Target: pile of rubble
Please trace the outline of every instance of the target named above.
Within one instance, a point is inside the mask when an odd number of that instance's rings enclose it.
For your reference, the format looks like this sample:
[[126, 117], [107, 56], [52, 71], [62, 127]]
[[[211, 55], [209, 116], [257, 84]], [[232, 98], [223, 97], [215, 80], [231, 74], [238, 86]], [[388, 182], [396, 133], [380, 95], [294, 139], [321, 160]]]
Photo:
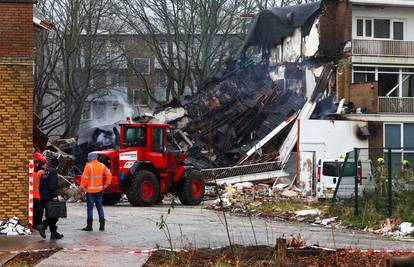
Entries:
[[27, 228], [26, 228], [19, 224], [20, 219], [17, 217], [13, 217], [6, 221], [0, 221], [0, 234], [10, 236], [24, 235], [28, 235], [31, 234], [31, 230]]
[[246, 216], [264, 217], [287, 221], [305, 222], [314, 225], [324, 226], [330, 228], [346, 228], [337, 217], [324, 218], [322, 213], [319, 209], [289, 210], [277, 210], [270, 212], [266, 212], [261, 208], [265, 205], [270, 206], [274, 205], [278, 209], [276, 205], [284, 201], [303, 204], [304, 208], [311, 202], [316, 201], [313, 198], [304, 196], [302, 192], [291, 184], [283, 183], [290, 180], [280, 179], [277, 184], [272, 186], [267, 184], [260, 183], [254, 184], [250, 182], [246, 182], [229, 185], [225, 184], [217, 187], [216, 191], [220, 192], [219, 197], [207, 208], [214, 210], [222, 210], [230, 212], [237, 215]]
[[389, 218], [379, 223], [381, 225], [380, 229], [375, 230], [370, 228], [364, 229], [367, 231], [372, 233], [379, 234], [384, 236], [397, 238], [402, 239], [414, 239], [414, 226], [412, 223], [408, 222], [402, 222], [398, 220], [389, 219]]

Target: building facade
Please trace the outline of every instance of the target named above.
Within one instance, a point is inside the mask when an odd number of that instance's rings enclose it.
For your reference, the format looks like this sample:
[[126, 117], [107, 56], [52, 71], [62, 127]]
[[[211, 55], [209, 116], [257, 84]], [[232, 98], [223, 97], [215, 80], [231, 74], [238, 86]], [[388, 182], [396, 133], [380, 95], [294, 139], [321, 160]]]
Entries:
[[351, 63], [348, 73], [352, 73], [348, 88], [348, 100], [353, 102], [356, 108], [362, 108], [362, 113], [343, 115], [347, 118], [368, 121], [372, 132], [369, 139], [371, 148], [392, 148], [394, 164], [401, 165], [402, 160], [408, 160], [414, 167], [414, 48], [414, 3], [410, 1], [391, 0], [385, 1], [351, 0], [352, 8], [352, 55], [348, 58]]
[[32, 157], [33, 143], [32, 139], [33, 123], [33, 67], [34, 63], [33, 56], [33, 36], [34, 32], [33, 5], [34, 1], [30, 0], [9, 1], [5, 0], [0, 0], [0, 13], [2, 17], [2, 23], [0, 27], [0, 157], [2, 161], [0, 168], [0, 219], [7, 219], [13, 216], [18, 216], [24, 224], [28, 222], [28, 167], [29, 161]]
[[96, 85], [101, 88], [105, 88], [105, 95], [99, 97], [91, 96], [83, 112], [81, 126], [80, 130], [87, 129], [91, 127], [115, 123], [120, 120], [124, 120], [126, 117], [149, 112], [150, 113], [161, 103], [165, 103], [167, 100], [166, 92], [167, 78], [161, 67], [157, 62], [155, 53], [151, 49], [139, 35], [129, 34], [120, 34], [106, 39], [101, 56], [107, 59], [112, 67], [99, 69], [95, 72], [95, 77], [92, 78], [92, 86]]

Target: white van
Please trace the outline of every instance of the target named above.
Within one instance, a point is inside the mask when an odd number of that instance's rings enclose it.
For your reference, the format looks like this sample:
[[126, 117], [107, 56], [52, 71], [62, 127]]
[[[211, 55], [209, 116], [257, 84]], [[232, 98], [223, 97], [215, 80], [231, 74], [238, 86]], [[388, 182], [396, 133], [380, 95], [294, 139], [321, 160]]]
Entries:
[[[343, 159], [320, 159], [318, 162], [316, 178], [316, 195], [318, 199], [323, 199], [332, 198], [338, 182], [339, 180], [339, 173], [344, 161]], [[374, 190], [374, 180], [372, 164], [370, 160], [358, 160], [358, 195], [362, 196], [365, 192]], [[338, 190], [337, 197], [340, 198], [352, 198], [355, 194], [355, 163], [348, 161], [345, 166], [343, 176]]]

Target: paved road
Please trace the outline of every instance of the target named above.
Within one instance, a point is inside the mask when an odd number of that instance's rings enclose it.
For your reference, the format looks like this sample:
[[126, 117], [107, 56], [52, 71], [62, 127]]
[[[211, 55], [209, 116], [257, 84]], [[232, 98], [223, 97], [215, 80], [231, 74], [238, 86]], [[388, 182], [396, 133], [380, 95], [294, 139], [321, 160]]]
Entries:
[[[147, 255], [137, 254], [127, 254], [132, 251], [160, 247], [168, 247], [168, 239], [156, 225], [160, 220], [160, 216], [167, 214], [168, 205], [147, 208], [132, 207], [125, 203], [105, 208], [108, 229], [104, 232], [97, 231], [98, 223], [96, 219], [94, 223], [95, 232], [83, 232], [79, 230], [86, 224], [86, 203], [73, 203], [68, 205], [68, 218], [60, 221], [58, 231], [65, 235], [64, 239], [54, 242], [35, 236], [14, 239], [0, 237], [0, 241], [2, 249], [10, 249], [25, 242], [24, 249], [32, 249], [58, 246], [66, 248], [54, 257], [42, 262], [40, 266], [56, 266], [53, 261], [68, 257], [71, 266], [88, 266], [87, 262], [91, 255], [98, 255], [102, 253], [111, 254], [115, 262], [118, 257], [136, 263], [140, 261], [145, 262]], [[308, 245], [318, 244], [323, 247], [338, 248], [349, 247], [361, 249], [391, 249], [412, 250], [413, 244], [409, 242], [401, 242], [388, 240], [375, 235], [347, 230], [335, 230], [299, 223], [287, 223], [253, 218], [252, 222], [258, 244], [273, 245], [277, 237], [300, 233]], [[211, 247], [224, 246], [228, 244], [228, 239], [222, 213], [195, 207], [178, 206], [168, 217], [167, 222], [175, 248], [198, 247]], [[230, 234], [233, 242], [247, 245], [256, 244], [249, 218], [233, 216], [227, 216]], [[99, 262], [89, 262], [94, 266], [100, 266]], [[76, 252], [71, 252], [71, 250], [83, 250]], [[128, 266], [127, 261], [121, 265]]]
[[[158, 229], [155, 223], [160, 221], [160, 216], [167, 213], [168, 205], [157, 206], [148, 208], [132, 207], [125, 203], [106, 208], [107, 229], [104, 233], [97, 231], [98, 225], [97, 219], [94, 223], [95, 232], [83, 232], [79, 230], [86, 224], [86, 204], [82, 203], [68, 204], [68, 218], [59, 222], [59, 231], [65, 235], [64, 239], [57, 242], [60, 246], [71, 248], [86, 247], [108, 249], [147, 249], [159, 246], [164, 247], [168, 246], [168, 240], [163, 231]], [[411, 249], [414, 244], [407, 242], [400, 242], [387, 240], [376, 235], [346, 230], [335, 230], [299, 223], [289, 223], [252, 219], [254, 229], [258, 243], [273, 245], [277, 237], [284, 235], [299, 234], [305, 239], [308, 245], [317, 244], [326, 247], [335, 248], [350, 247], [364, 249]], [[212, 211], [196, 207], [177, 206], [168, 217], [167, 222], [175, 248], [196, 247], [214, 247], [227, 245], [228, 241], [222, 213]], [[255, 239], [249, 219], [244, 217], [227, 216], [232, 241], [241, 244], [255, 244]], [[49, 242], [43, 240], [39, 242]]]

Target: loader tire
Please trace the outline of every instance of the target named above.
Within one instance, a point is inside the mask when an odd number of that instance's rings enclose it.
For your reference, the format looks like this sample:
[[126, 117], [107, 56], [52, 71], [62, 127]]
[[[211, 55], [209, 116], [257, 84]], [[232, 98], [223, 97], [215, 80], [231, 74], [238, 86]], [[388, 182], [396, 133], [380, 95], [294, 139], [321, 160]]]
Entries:
[[131, 205], [136, 206], [150, 206], [156, 203], [159, 196], [159, 183], [156, 177], [151, 171], [142, 170], [137, 172], [131, 183], [131, 184], [126, 193], [127, 198]]
[[179, 184], [178, 196], [180, 201], [183, 205], [199, 205], [202, 201], [204, 197], [205, 191], [205, 184], [201, 174], [199, 171], [191, 171], [187, 177], [183, 177]]
[[104, 193], [103, 196], [103, 205], [106, 206], [111, 206], [117, 204], [120, 200], [122, 196], [122, 194], [118, 194], [116, 193], [112, 194], [108, 194]]

